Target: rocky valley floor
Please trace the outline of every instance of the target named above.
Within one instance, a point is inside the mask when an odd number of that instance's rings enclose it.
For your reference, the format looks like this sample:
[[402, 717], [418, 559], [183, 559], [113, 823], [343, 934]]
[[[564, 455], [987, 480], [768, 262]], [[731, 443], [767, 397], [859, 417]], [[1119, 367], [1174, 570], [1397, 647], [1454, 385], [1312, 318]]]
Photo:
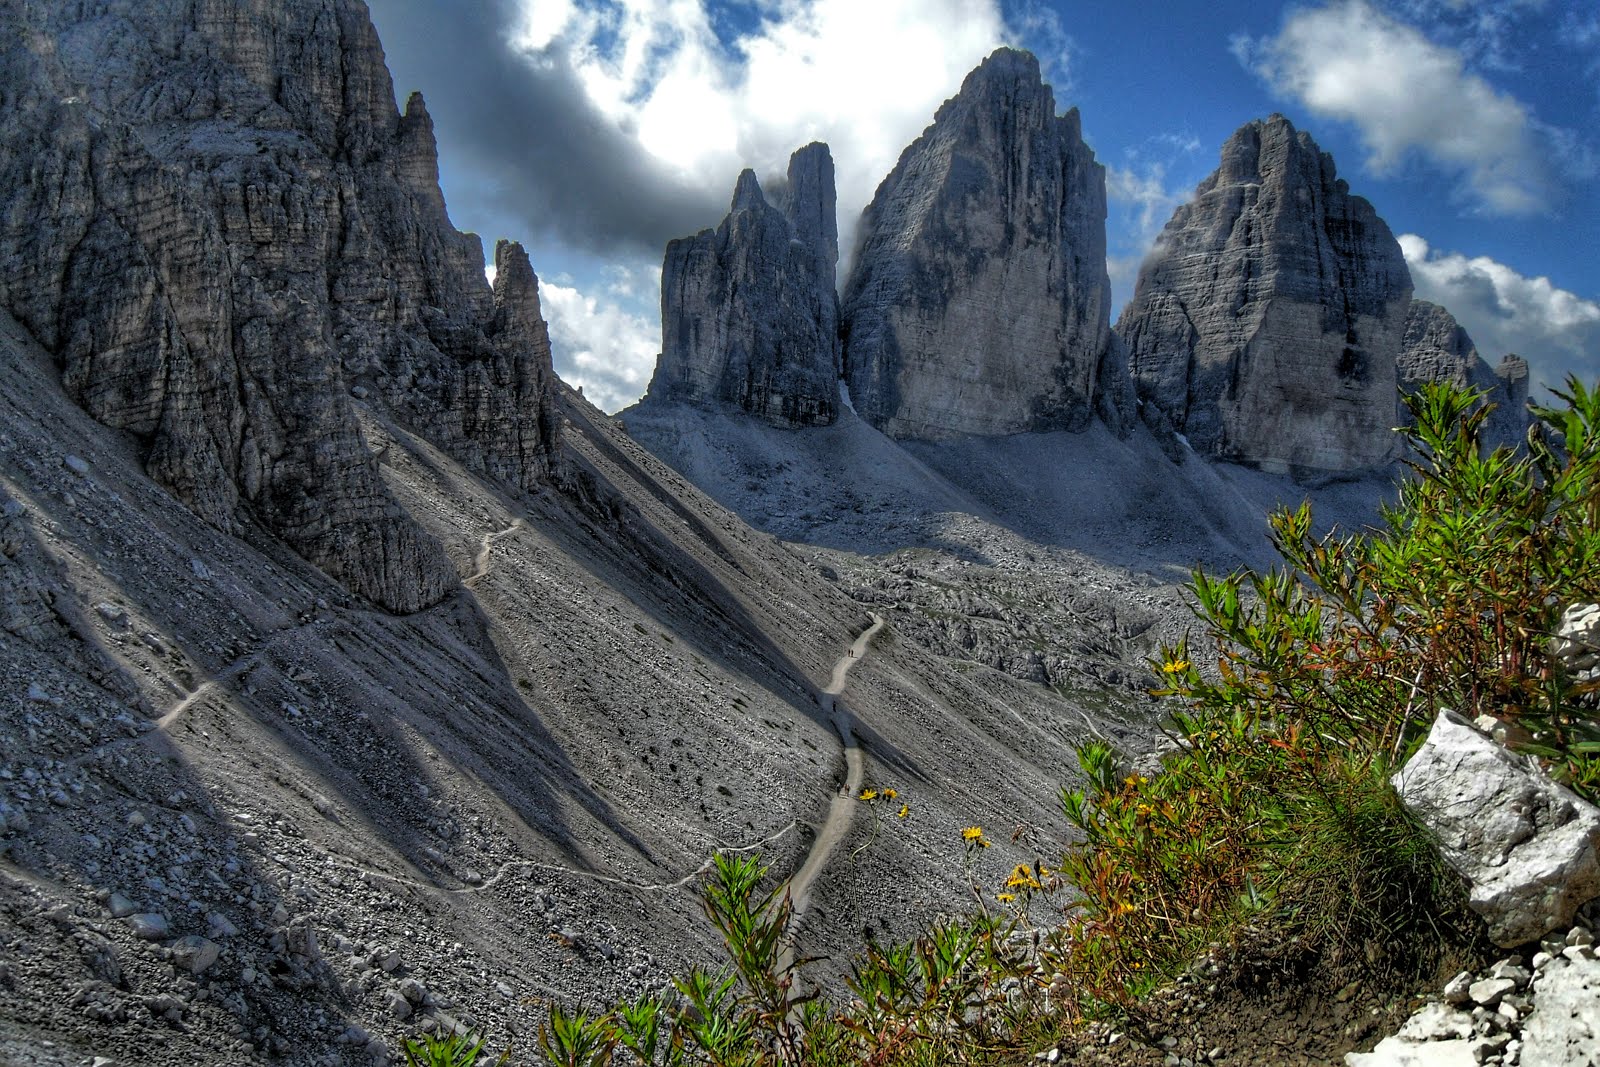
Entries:
[[[437, 607], [400, 617], [359, 602], [255, 528], [230, 537], [199, 521], [143, 475], [131, 440], [86, 418], [62, 394], [49, 359], [8, 322], [0, 339], [0, 492], [4, 492], [0, 654], [0, 1063], [381, 1063], [406, 1035], [459, 1023], [526, 1045], [548, 998], [588, 1001], [656, 986], [690, 960], [710, 958], [712, 933], [697, 911], [698, 878], [716, 849], [759, 849], [778, 875], [797, 869], [847, 774], [840, 734], [821, 702], [834, 665], [869, 623], [869, 611], [794, 550], [713, 503], [574, 396], [563, 402], [567, 444], [560, 480], [539, 493], [512, 499], [370, 409], [362, 427], [394, 494], [451, 552], [462, 586]], [[909, 936], [934, 913], [965, 908], [959, 827], [974, 823], [1003, 829], [976, 874], [989, 880], [1060, 845], [1054, 794], [1072, 766], [1070, 744], [1099, 729], [1148, 747], [1149, 719], [1076, 700], [972, 661], [955, 668], [890, 619], [842, 691], [869, 785], [894, 785], [912, 809], [905, 820], [858, 815], [814, 888], [801, 946], [837, 970], [866, 936]]]

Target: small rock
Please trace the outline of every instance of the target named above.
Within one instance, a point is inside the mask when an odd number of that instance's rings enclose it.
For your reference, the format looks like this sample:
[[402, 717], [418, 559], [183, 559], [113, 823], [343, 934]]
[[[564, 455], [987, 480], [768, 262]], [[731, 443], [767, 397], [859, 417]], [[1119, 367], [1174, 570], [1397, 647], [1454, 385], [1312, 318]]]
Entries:
[[1565, 942], [1567, 946], [1592, 946], [1595, 942], [1595, 938], [1592, 932], [1583, 927], [1573, 927], [1566, 935]]
[[62, 462], [64, 467], [78, 476], [87, 476], [90, 471], [90, 466], [84, 459], [75, 455], [69, 454], [64, 456]]
[[1531, 979], [1532, 975], [1527, 969], [1507, 959], [1496, 964], [1490, 969], [1489, 977], [1497, 979], [1509, 979], [1516, 983], [1518, 988], [1524, 988]]
[[1473, 1002], [1484, 1007], [1494, 1007], [1504, 995], [1515, 990], [1517, 984], [1510, 979], [1489, 978], [1471, 984], [1469, 994]]
[[396, 991], [391, 991], [386, 998], [386, 1007], [390, 1014], [398, 1020], [404, 1021], [412, 1015], [413, 1007], [406, 997]]
[[205, 562], [197, 558], [191, 558], [189, 565], [191, 572], [196, 579], [203, 581], [209, 581], [213, 576], [212, 572]]
[[120, 893], [113, 893], [109, 899], [108, 904], [111, 915], [115, 918], [125, 918], [138, 912], [139, 906], [133, 901]]
[[159, 913], [148, 912], [134, 914], [128, 917], [131, 931], [136, 937], [147, 940], [160, 940], [170, 936], [170, 926], [168, 920]]
[[406, 978], [399, 983], [397, 990], [406, 1000], [414, 1005], [420, 1005], [426, 1000], [428, 992], [425, 986], [415, 978]]
[[1472, 971], [1463, 971], [1445, 984], [1445, 1003], [1452, 1005], [1462, 1005], [1472, 999]]
[[175, 964], [196, 975], [201, 974], [216, 962], [220, 955], [220, 947], [213, 942], [198, 935], [187, 935], [174, 942], [171, 946]]
[[1425, 1006], [1403, 1024], [1396, 1035], [1403, 1040], [1418, 1042], [1432, 1042], [1468, 1038], [1473, 1035], [1473, 1018], [1465, 1012], [1458, 1011], [1444, 1004], [1434, 1003]]
[[51, 695], [41, 686], [37, 683], [30, 683], [27, 692], [27, 698], [30, 702], [40, 704], [52, 704], [54, 701]]

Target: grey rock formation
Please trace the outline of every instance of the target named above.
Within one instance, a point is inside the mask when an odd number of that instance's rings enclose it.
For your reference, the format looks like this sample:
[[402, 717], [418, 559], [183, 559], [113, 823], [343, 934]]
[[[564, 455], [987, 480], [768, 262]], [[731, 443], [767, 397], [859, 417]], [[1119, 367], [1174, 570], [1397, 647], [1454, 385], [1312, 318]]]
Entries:
[[1522, 1063], [1558, 1067], [1597, 1067], [1600, 1063], [1600, 961], [1592, 958], [1554, 960], [1541, 977], [1538, 1007], [1529, 1020], [1524, 1032]]
[[791, 156], [786, 186], [768, 202], [752, 170], [740, 174], [730, 211], [718, 228], [668, 243], [662, 274], [662, 352], [648, 392], [652, 400], [726, 401], [781, 427], [832, 423], [837, 412], [839, 367], [838, 310], [835, 279], [838, 250], [833, 162], [826, 144], [812, 143]]
[[[1492, 369], [1480, 356], [1472, 340], [1447, 309], [1433, 303], [1413, 299], [1406, 318], [1402, 348], [1397, 364], [1398, 385], [1403, 394], [1415, 392], [1425, 382], [1444, 382], [1485, 392], [1487, 402], [1496, 405], [1485, 424], [1483, 439], [1490, 447], [1501, 445], [1516, 446], [1524, 441], [1531, 418], [1527, 410], [1529, 374], [1527, 362], [1515, 354], [1508, 354]], [[1402, 403], [1400, 412], [1403, 425], [1411, 416]]]
[[1513, 755], [1449, 711], [1441, 712], [1423, 746], [1392, 780], [1403, 802], [1437, 838], [1443, 859], [1469, 883], [1469, 906], [1486, 920], [1492, 941], [1504, 947], [1514, 947], [1570, 924], [1578, 908], [1600, 894], [1600, 810], [1552, 781], [1525, 759]]
[[545, 472], [555, 433], [548, 394], [552, 371], [531, 272], [515, 246], [496, 253], [509, 277], [492, 294], [483, 276], [480, 244], [450, 226], [439, 187], [431, 122], [419, 95], [398, 115], [380, 47], [364, 6], [355, 0], [304, 0], [264, 6], [104, 0], [70, 5], [28, 0], [0, 8], [0, 179], [8, 193], [0, 224], [0, 302], [57, 358], [66, 390], [96, 418], [136, 437], [150, 475], [220, 529], [238, 530], [246, 512], [354, 592], [405, 612], [436, 602], [456, 579], [442, 551], [393, 501], [357, 425], [348, 390], [357, 385], [475, 469], [526, 487]]
[[1220, 168], [1198, 186], [1194, 198], [1176, 211], [1141, 271], [1135, 293], [1117, 321], [1140, 397], [1155, 408], [1201, 453], [1278, 470], [1346, 472], [1381, 466], [1392, 452], [1397, 358], [1413, 288], [1398, 242], [1367, 201], [1349, 194], [1347, 183], [1337, 177], [1333, 159], [1281, 115], [1244, 125], [1223, 147]]
[[1028, 53], [1001, 48], [973, 71], [879, 187], [862, 220], [859, 248], [844, 295], [846, 374], [856, 409], [892, 437], [925, 439], [1085, 427], [1098, 408], [1117, 425], [1131, 407], [1109, 329], [1109, 285], [1106, 269], [1104, 169], [1084, 142], [1076, 109], [1058, 117], [1052, 91], [1041, 79], [1037, 60]]

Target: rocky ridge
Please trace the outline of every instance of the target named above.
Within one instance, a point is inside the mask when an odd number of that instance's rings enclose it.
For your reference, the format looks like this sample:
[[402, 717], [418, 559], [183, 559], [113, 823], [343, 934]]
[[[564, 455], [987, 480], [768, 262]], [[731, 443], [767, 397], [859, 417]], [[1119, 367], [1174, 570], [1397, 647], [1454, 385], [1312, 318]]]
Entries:
[[787, 182], [770, 203], [752, 170], [744, 170], [738, 179], [730, 212], [717, 228], [668, 243], [662, 274], [662, 351], [649, 389], [648, 400], [726, 401], [779, 426], [826, 425], [836, 417], [840, 364], [839, 319], [835, 277], [838, 248], [833, 162], [827, 146], [816, 142], [796, 151], [790, 159]]
[[364, 7], [353, 0], [298, 0], [261, 15], [228, 5], [107, 1], [67, 6], [39, 1], [8, 5], [0, 15], [6, 46], [0, 57], [0, 178], [11, 192], [0, 225], [0, 303], [56, 358], [68, 392], [98, 419], [139, 439], [149, 474], [220, 530], [239, 531], [245, 509], [307, 559], [340, 579], [351, 591], [395, 611], [413, 611], [437, 602], [456, 581], [440, 544], [406, 515], [387, 490], [357, 421], [351, 397], [381, 402], [476, 470], [526, 489], [546, 473], [555, 448], [550, 355], [533, 274], [519, 245], [496, 250], [505, 279], [491, 291], [483, 275], [480, 242], [450, 226], [440, 189], [431, 121], [419, 94], [398, 114], [383, 54]]
[[1110, 291], [1106, 265], [1104, 169], [1083, 141], [1077, 110], [1060, 115], [1032, 54], [1001, 48], [975, 69], [883, 181], [862, 218], [857, 250], [843, 296], [845, 374], [855, 407], [867, 421], [892, 437], [926, 439], [1084, 428], [1097, 413], [1118, 427], [1131, 409], [1120, 350], [1108, 329]]
[[1381, 466], [1391, 458], [1398, 355], [1413, 289], [1398, 242], [1367, 201], [1350, 194], [1331, 157], [1281, 115], [1244, 125], [1223, 147], [1220, 166], [1171, 218], [1141, 271], [1134, 295], [1119, 317], [1116, 330], [1128, 347], [1129, 367], [1141, 398], [1202, 454], [1283, 471], [1349, 472]]
[[[1401, 395], [1415, 392], [1424, 382], [1437, 382], [1483, 391], [1487, 403], [1495, 405], [1484, 427], [1484, 441], [1491, 446], [1522, 444], [1531, 421], [1527, 406], [1529, 391], [1529, 369], [1525, 359], [1507, 353], [1493, 369], [1481, 357], [1471, 339], [1447, 309], [1427, 301], [1414, 299], [1408, 309], [1397, 371]], [[1402, 403], [1400, 416], [1403, 424], [1410, 418]]]

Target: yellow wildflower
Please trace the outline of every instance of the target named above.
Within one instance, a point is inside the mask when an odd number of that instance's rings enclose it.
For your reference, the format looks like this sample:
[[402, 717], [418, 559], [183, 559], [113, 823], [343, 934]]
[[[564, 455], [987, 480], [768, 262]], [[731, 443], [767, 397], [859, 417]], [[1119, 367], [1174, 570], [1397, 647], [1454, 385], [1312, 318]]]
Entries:
[[877, 798], [880, 795], [876, 789], [866, 788], [861, 793], [859, 797], [861, 801], [869, 802]]
[[897, 817], [903, 819], [907, 817], [909, 813], [909, 805], [903, 803], [897, 814]]
[[886, 788], [881, 792], [884, 798], [891, 801], [898, 798], [898, 792], [893, 788]]
[[1007, 903], [1013, 902], [1016, 898], [1015, 894], [1006, 892], [1002, 892], [995, 895], [998, 902]]
[[961, 831], [963, 839], [967, 841], [979, 841], [983, 839], [983, 831], [981, 827], [976, 825], [966, 827]]
[[1174, 660], [1166, 663], [1161, 668], [1164, 673], [1173, 674], [1181, 673], [1187, 671], [1191, 665], [1189, 660]]

